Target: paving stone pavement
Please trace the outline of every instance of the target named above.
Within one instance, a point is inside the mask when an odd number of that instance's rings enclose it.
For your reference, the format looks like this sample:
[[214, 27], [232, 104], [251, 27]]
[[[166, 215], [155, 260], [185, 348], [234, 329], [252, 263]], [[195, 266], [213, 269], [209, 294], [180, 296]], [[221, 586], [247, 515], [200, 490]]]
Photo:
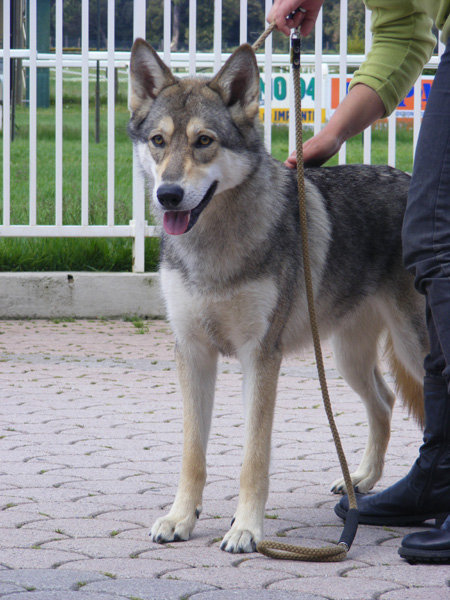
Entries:
[[[168, 508], [175, 494], [181, 457], [182, 421], [180, 394], [176, 377], [172, 336], [165, 321], [94, 320], [90, 321], [0, 321], [0, 597], [15, 600], [167, 600], [187, 598], [198, 600], [341, 600], [436, 600], [450, 597], [450, 566], [409, 565], [396, 554], [402, 535], [417, 529], [360, 526], [348, 560], [340, 563], [305, 563], [272, 560], [257, 554], [230, 555], [219, 550], [220, 541], [229, 526], [236, 505], [243, 440], [240, 366], [232, 359], [221, 360], [208, 457], [208, 477], [201, 516], [191, 541], [163, 546], [152, 543], [148, 535], [152, 522]], [[341, 474], [324, 414], [312, 352], [306, 352], [283, 362], [274, 429], [270, 492], [266, 512], [266, 537], [302, 544], [324, 545], [339, 539], [342, 524], [332, 511], [337, 498], [329, 492], [330, 483]], [[331, 399], [351, 470], [356, 468], [365, 446], [367, 427], [363, 406], [335, 371], [327, 345], [324, 351]], [[415, 458], [421, 434], [399, 404], [395, 411], [384, 477], [375, 489], [382, 489], [406, 473]]]

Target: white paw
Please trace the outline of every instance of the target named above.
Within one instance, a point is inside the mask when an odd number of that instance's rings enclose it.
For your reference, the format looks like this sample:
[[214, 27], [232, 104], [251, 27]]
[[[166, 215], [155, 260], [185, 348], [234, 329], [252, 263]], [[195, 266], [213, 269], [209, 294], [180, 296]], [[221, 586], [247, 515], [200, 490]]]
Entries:
[[165, 543], [175, 541], [184, 541], [188, 540], [194, 528], [197, 519], [199, 515], [198, 509], [193, 515], [189, 515], [183, 518], [169, 515], [159, 518], [154, 524], [151, 530], [150, 536], [153, 542], [160, 543]]
[[[372, 474], [366, 473], [362, 473], [357, 471], [351, 475], [351, 479], [353, 487], [356, 488], [358, 492], [363, 494], [369, 492], [373, 488], [375, 484], [380, 478], [380, 476], [376, 476]], [[343, 477], [333, 482], [331, 489], [332, 492], [336, 494], [346, 494], [347, 491]]]
[[257, 543], [262, 540], [262, 531], [258, 531], [243, 527], [236, 526], [236, 521], [224, 537], [220, 547], [223, 550], [232, 553], [245, 553], [256, 552]]

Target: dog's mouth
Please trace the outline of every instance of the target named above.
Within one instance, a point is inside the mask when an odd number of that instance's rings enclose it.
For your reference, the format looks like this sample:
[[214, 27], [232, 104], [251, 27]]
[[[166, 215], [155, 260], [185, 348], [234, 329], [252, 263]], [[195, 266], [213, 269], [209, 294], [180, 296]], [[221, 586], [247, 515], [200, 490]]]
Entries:
[[163, 219], [163, 226], [166, 233], [170, 235], [181, 235], [189, 231], [196, 223], [201, 213], [209, 203], [213, 196], [218, 186], [218, 182], [216, 179], [208, 189], [205, 195], [198, 205], [194, 209], [187, 211], [165, 211]]

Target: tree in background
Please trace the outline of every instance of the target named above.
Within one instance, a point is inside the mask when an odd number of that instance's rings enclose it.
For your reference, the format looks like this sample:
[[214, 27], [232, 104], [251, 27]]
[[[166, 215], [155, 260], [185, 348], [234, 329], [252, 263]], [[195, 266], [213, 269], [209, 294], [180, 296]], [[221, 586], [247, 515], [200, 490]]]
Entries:
[[[362, 0], [349, 0], [348, 5], [348, 53], [364, 53], [364, 38], [365, 8]], [[325, 51], [339, 52], [340, 14], [340, 4], [339, 0], [326, 0], [325, 5], [323, 21], [323, 47]]]
[[[189, 37], [189, 0], [172, 0], [172, 28], [171, 49], [175, 51], [184, 51], [188, 49]], [[228, 50], [236, 48], [239, 44], [239, 33], [240, 11], [239, 0], [223, 0], [222, 7], [222, 31], [223, 49]], [[197, 50], [202, 51], [211, 51], [213, 47], [214, 10], [212, 0], [197, 0]], [[154, 47], [162, 50], [163, 36], [163, 5], [161, 0], [150, 0], [147, 9], [147, 38]], [[248, 0], [248, 33], [249, 41], [258, 37], [262, 31], [265, 23], [264, 8], [264, 0]]]
[[[171, 30], [171, 50], [176, 51], [187, 51], [189, 39], [189, 0], [172, 0]], [[239, 0], [222, 0], [222, 42], [224, 51], [231, 51], [239, 45], [239, 31], [240, 9]], [[116, 49], [130, 49], [133, 41], [133, 0], [116, 0], [115, 5], [116, 20], [115, 26]], [[214, 6], [212, 0], [197, 0], [197, 51], [213, 51]], [[348, 15], [348, 49], [350, 53], [364, 53], [364, 5], [362, 0], [349, 0]], [[323, 34], [323, 47], [326, 52], [339, 52], [339, 0], [326, 0], [324, 5]], [[81, 47], [81, 0], [64, 0], [64, 46]], [[164, 10], [163, 0], [148, 0], [146, 22], [147, 39], [156, 49], [162, 49], [163, 44]], [[107, 0], [89, 0], [89, 14], [90, 47], [96, 47], [97, 33], [97, 5], [100, 13], [100, 38], [102, 47], [106, 47], [107, 39]], [[254, 42], [266, 26], [265, 15], [265, 0], [248, 0], [248, 11], [247, 26], [249, 43]], [[273, 47], [275, 52], [288, 52], [289, 44], [288, 38], [278, 32], [274, 32]], [[51, 43], [54, 44], [54, 28], [55, 0], [51, 0]], [[304, 40], [304, 51], [314, 52], [314, 36], [310, 36]]]

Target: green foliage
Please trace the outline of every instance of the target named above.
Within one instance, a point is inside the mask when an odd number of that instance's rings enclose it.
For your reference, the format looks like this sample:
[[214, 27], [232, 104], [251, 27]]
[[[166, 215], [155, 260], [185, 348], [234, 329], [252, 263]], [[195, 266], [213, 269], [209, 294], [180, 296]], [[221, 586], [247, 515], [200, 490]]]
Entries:
[[[171, 46], [173, 51], [184, 51], [188, 49], [189, 31], [189, 0], [172, 0], [171, 29]], [[240, 0], [222, 0], [222, 46], [224, 51], [231, 51], [239, 45]], [[117, 49], [130, 49], [133, 38], [133, 0], [115, 0], [115, 36]], [[213, 51], [214, 11], [212, 0], [197, 0], [197, 51]], [[364, 49], [364, 5], [362, 0], [348, 0], [348, 48], [350, 53], [361, 53]], [[326, 0], [323, 9], [323, 47], [325, 52], [339, 51], [339, 0]], [[156, 48], [161, 50], [163, 46], [164, 4], [161, 0], [147, 0], [146, 24], [147, 40]], [[81, 2], [77, 0], [64, 0], [64, 42], [66, 46], [79, 47], [81, 38]], [[89, 35], [91, 48], [97, 48], [97, 28], [99, 35], [100, 48], [105, 48], [107, 43], [107, 0], [99, 0], [99, 20], [97, 13], [97, 0], [91, 0], [89, 7]], [[265, 28], [265, 0], [248, 0], [247, 18], [248, 40], [252, 44]], [[289, 38], [276, 31], [273, 36], [273, 48], [275, 52], [288, 52]], [[51, 0], [51, 40], [54, 45], [55, 33], [55, 0]], [[310, 35], [304, 42], [304, 51], [309, 52], [314, 51], [314, 35]]]
[[[189, 0], [176, 0], [172, 5], [172, 50], [177, 51], [184, 51], [188, 49], [189, 37]], [[222, 19], [222, 37], [223, 47], [225, 51], [236, 48], [239, 44], [239, 37], [240, 7], [239, 0], [223, 0]], [[214, 11], [210, 0], [197, 0], [197, 51], [211, 51], [213, 47], [214, 35]], [[161, 0], [149, 0], [147, 11], [147, 38], [155, 48], [162, 49], [163, 37], [163, 18], [164, 8]], [[254, 41], [260, 34], [264, 27], [264, 0], [248, 0], [248, 36], [250, 41]]]
[[[130, 49], [133, 39], [133, 0], [117, 0], [115, 3], [115, 37], [117, 49]], [[63, 32], [64, 38], [63, 44], [67, 47], [79, 47], [81, 43], [81, 4], [80, 0], [64, 0], [63, 11], [64, 28]], [[102, 49], [106, 47], [107, 41], [107, 14], [108, 0], [99, 0], [98, 4], [100, 17], [99, 21], [100, 25], [99, 30], [99, 45]], [[97, 48], [97, 0], [90, 0], [89, 5], [89, 42], [90, 48]], [[51, 23], [50, 30], [51, 44], [55, 44], [55, 6], [56, 0], [50, 0], [51, 6]]]

